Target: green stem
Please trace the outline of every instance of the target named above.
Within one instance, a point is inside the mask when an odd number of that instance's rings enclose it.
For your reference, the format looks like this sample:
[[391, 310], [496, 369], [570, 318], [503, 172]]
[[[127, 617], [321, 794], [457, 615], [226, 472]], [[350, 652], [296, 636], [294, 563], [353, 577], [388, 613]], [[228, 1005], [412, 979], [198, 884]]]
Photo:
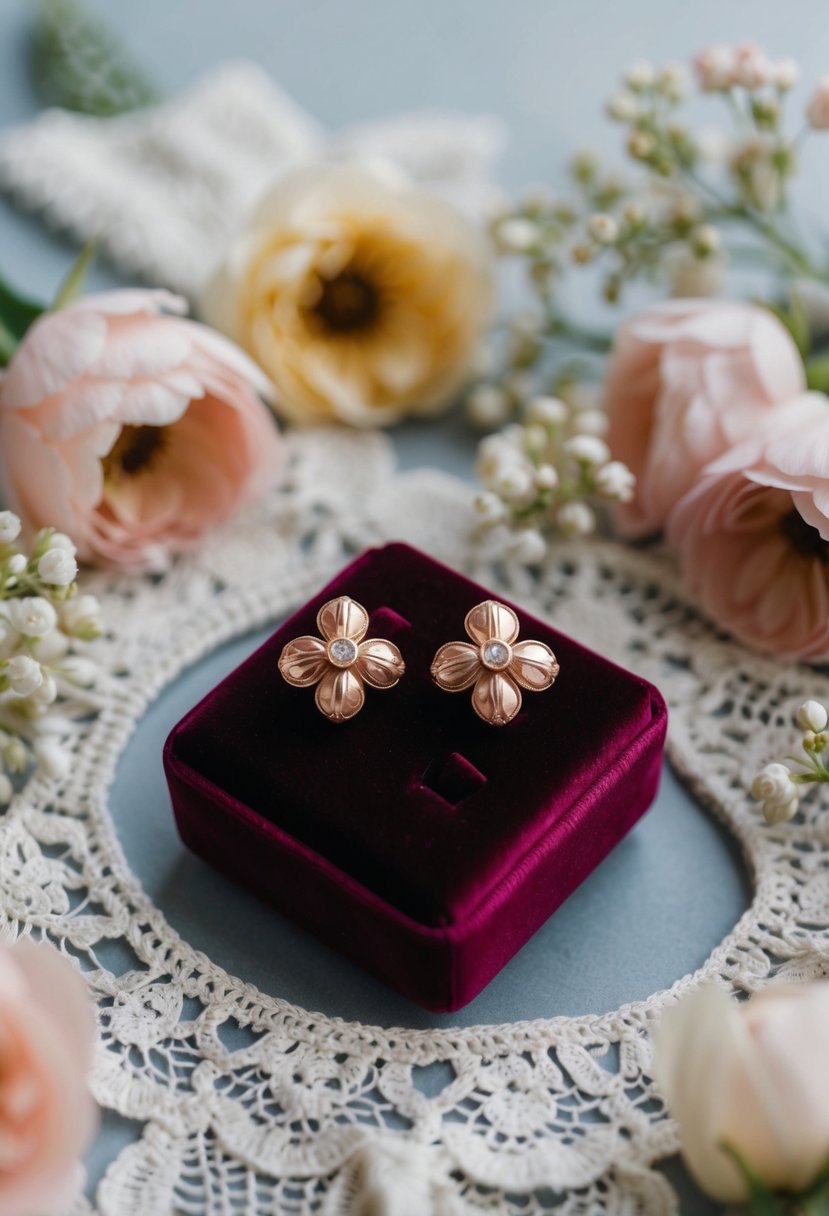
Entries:
[[0, 318], [0, 367], [5, 367], [10, 363], [18, 347], [18, 341]]
[[60, 285], [51, 307], [51, 311], [56, 311], [70, 304], [79, 297], [87, 273], [90, 266], [97, 254], [99, 246], [98, 240], [93, 240], [84, 247]]

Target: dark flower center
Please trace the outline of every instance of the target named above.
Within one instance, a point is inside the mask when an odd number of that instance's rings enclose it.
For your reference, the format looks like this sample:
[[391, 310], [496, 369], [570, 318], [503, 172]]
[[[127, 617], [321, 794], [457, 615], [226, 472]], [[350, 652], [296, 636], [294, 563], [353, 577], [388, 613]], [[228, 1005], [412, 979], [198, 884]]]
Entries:
[[122, 476], [134, 476], [148, 469], [163, 451], [166, 444], [164, 432], [164, 428], [150, 425], [135, 426], [127, 425], [123, 429], [112, 449], [103, 461], [105, 477], [112, 479]]
[[829, 543], [822, 538], [817, 528], [807, 523], [796, 509], [792, 508], [788, 513], [781, 518], [779, 526], [784, 537], [791, 544], [795, 551], [805, 556], [815, 557], [825, 564], [829, 561]]
[[329, 331], [336, 333], [348, 333], [369, 328], [378, 317], [380, 302], [379, 295], [373, 284], [358, 272], [347, 270], [331, 279], [323, 280], [321, 295], [311, 311]]

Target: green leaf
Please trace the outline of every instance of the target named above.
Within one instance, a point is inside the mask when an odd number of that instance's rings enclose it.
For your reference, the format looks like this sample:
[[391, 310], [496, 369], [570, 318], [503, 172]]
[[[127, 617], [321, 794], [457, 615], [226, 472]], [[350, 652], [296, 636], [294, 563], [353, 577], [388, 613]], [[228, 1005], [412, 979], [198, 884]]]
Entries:
[[7, 283], [0, 279], [0, 367], [5, 366], [9, 363], [20, 341], [30, 326], [45, 310], [44, 306], [21, 295]]
[[32, 69], [36, 85], [45, 103], [75, 111], [102, 117], [128, 112], [158, 101], [159, 95], [140, 66], [111, 31], [88, 14], [77, 0], [41, 0], [32, 39]]
[[747, 1210], [751, 1216], [781, 1216], [782, 1210], [774, 1194], [749, 1163], [733, 1145], [726, 1141], [721, 1141], [720, 1148], [731, 1157], [742, 1174], [748, 1190]]
[[789, 306], [774, 305], [766, 301], [757, 301], [776, 315], [790, 333], [802, 357], [806, 359], [811, 346], [811, 331], [808, 315], [801, 298], [798, 294], [794, 293], [791, 298]]
[[825, 351], [808, 357], [805, 362], [807, 388], [823, 392], [829, 392], [829, 353]]
[[80, 294], [89, 268], [97, 254], [99, 246], [99, 241], [92, 241], [85, 246], [62, 282], [59, 288], [52, 305], [52, 310], [55, 311], [73, 302]]

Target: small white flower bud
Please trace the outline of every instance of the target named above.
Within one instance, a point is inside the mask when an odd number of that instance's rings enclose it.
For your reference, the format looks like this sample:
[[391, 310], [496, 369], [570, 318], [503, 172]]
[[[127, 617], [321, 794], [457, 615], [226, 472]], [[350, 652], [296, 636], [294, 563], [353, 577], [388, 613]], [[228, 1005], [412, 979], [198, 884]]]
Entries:
[[656, 79], [656, 73], [653, 65], [649, 61], [642, 60], [629, 65], [624, 74], [624, 80], [628, 88], [636, 92], [641, 91], [653, 85]]
[[791, 819], [796, 812], [799, 798], [798, 786], [793, 780], [791, 772], [784, 764], [775, 762], [765, 766], [752, 782], [751, 787], [752, 796], [762, 803], [762, 813], [768, 822], [777, 823]]
[[30, 700], [37, 706], [47, 706], [53, 703], [57, 698], [58, 692], [55, 680], [49, 671], [44, 671], [42, 682], [30, 695]]
[[590, 235], [597, 243], [605, 245], [613, 244], [618, 237], [618, 226], [614, 218], [604, 213], [595, 213], [588, 220], [588, 230]]
[[7, 806], [10, 802], [13, 796], [13, 788], [10, 778], [4, 773], [0, 773], [0, 806]]
[[87, 594], [82, 594], [71, 599], [61, 606], [60, 617], [62, 627], [70, 636], [89, 640], [100, 635], [102, 628], [102, 616], [100, 603], [95, 595]]
[[77, 573], [77, 563], [74, 556], [66, 549], [59, 547], [47, 551], [39, 560], [37, 569], [40, 577], [47, 584], [60, 587], [68, 586], [75, 580]]
[[634, 495], [636, 481], [636, 477], [626, 465], [619, 461], [611, 461], [598, 470], [595, 479], [596, 487], [599, 494], [608, 499], [625, 503], [631, 501]]
[[521, 565], [534, 565], [538, 563], [544, 558], [546, 551], [546, 543], [540, 532], [535, 529], [523, 529], [516, 534], [509, 547], [510, 556]]
[[87, 688], [93, 687], [97, 682], [100, 674], [97, 665], [91, 660], [83, 656], [71, 655], [65, 659], [61, 665], [61, 672], [69, 682], [80, 687]]
[[683, 100], [687, 93], [688, 86], [687, 77], [683, 65], [678, 63], [667, 63], [660, 69], [656, 83], [657, 90], [668, 100], [677, 102]]
[[506, 511], [504, 503], [497, 495], [491, 492], [485, 492], [476, 496], [474, 500], [474, 508], [483, 523], [490, 524], [500, 523], [505, 517]]
[[539, 457], [546, 451], [549, 443], [549, 434], [546, 428], [539, 423], [529, 423], [524, 430], [524, 447], [527, 453], [532, 456]]
[[548, 491], [554, 489], [559, 483], [559, 475], [556, 469], [553, 465], [546, 463], [538, 467], [535, 472], [534, 481], [537, 488], [542, 491]]
[[0, 544], [9, 544], [16, 540], [20, 533], [21, 529], [21, 521], [12, 511], [4, 510], [0, 512]]
[[41, 638], [35, 639], [31, 646], [31, 653], [38, 662], [45, 665], [54, 665], [68, 653], [70, 646], [70, 640], [61, 630], [56, 629]]
[[606, 113], [613, 120], [624, 123], [634, 122], [638, 117], [642, 108], [639, 102], [632, 92], [620, 91], [610, 97], [606, 104]]
[[511, 468], [504, 470], [495, 488], [500, 495], [514, 505], [518, 506], [527, 504], [535, 498], [535, 490], [532, 475], [527, 467], [517, 464]]
[[56, 610], [48, 600], [42, 597], [25, 597], [7, 601], [6, 608], [11, 625], [22, 635], [34, 638], [41, 638], [56, 628], [58, 619]]
[[772, 82], [776, 88], [782, 92], [788, 92], [793, 88], [799, 79], [800, 71], [798, 63], [793, 58], [784, 58], [772, 64]]
[[796, 723], [802, 731], [811, 731], [816, 733], [824, 731], [829, 721], [829, 714], [823, 704], [815, 700], [808, 700], [799, 707], [796, 714]]
[[56, 779], [60, 779], [67, 775], [71, 764], [70, 754], [56, 740], [49, 738], [36, 740], [33, 746], [34, 760], [47, 776]]
[[5, 766], [10, 772], [19, 773], [24, 771], [28, 762], [28, 757], [26, 749], [21, 739], [12, 736], [5, 745], [2, 752], [2, 759]]
[[64, 533], [55, 531], [51, 535], [47, 545], [48, 550], [54, 550], [61, 549], [75, 557], [77, 550], [76, 546], [69, 536]]
[[705, 258], [719, 251], [721, 244], [720, 234], [714, 226], [707, 224], [696, 227], [691, 235], [690, 242], [692, 250], [696, 257]]
[[579, 463], [588, 467], [594, 467], [606, 464], [610, 458], [610, 451], [606, 443], [600, 438], [594, 435], [578, 434], [565, 441], [563, 446], [566, 454]]
[[564, 402], [557, 398], [549, 396], [534, 396], [528, 403], [525, 416], [528, 422], [535, 423], [550, 427], [559, 426], [567, 420], [569, 412]]
[[698, 84], [703, 91], [714, 92], [725, 92], [735, 85], [735, 53], [733, 47], [722, 44], [715, 44], [703, 50], [695, 57], [694, 64]]
[[647, 160], [654, 153], [656, 146], [656, 142], [654, 138], [650, 133], [645, 131], [635, 130], [631, 134], [628, 140], [627, 145], [628, 152], [634, 159], [641, 160]]
[[15, 655], [7, 661], [5, 671], [11, 690], [16, 696], [25, 697], [29, 696], [37, 690], [43, 682], [43, 673], [40, 664], [28, 655]]
[[483, 428], [492, 428], [503, 424], [509, 416], [510, 412], [509, 400], [506, 394], [497, 386], [489, 384], [480, 384], [468, 394], [466, 405], [467, 415], [472, 423]]
[[11, 556], [8, 563], [8, 570], [13, 575], [19, 575], [25, 571], [28, 563], [26, 558], [22, 553], [18, 553]]
[[538, 243], [539, 233], [537, 225], [531, 220], [517, 215], [506, 219], [498, 224], [496, 232], [497, 240], [502, 249], [508, 252], [517, 253], [525, 252], [531, 249]]
[[595, 514], [586, 503], [579, 501], [572, 501], [560, 506], [556, 516], [556, 522], [561, 532], [566, 535], [573, 536], [581, 536], [588, 535], [595, 531], [596, 523]]

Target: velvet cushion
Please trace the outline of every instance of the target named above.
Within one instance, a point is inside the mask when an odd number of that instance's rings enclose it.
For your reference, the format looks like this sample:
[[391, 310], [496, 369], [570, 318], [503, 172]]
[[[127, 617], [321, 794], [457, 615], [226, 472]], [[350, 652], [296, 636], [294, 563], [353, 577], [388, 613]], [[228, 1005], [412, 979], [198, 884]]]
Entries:
[[[647, 809], [656, 791], [666, 724], [665, 706], [655, 688], [518, 610], [522, 639], [538, 638], [550, 644], [562, 667], [550, 691], [524, 694], [521, 713], [508, 727], [490, 727], [475, 715], [467, 693], [447, 694], [434, 686], [428, 669], [441, 643], [463, 638], [466, 611], [493, 594], [402, 543], [363, 553], [174, 727], [164, 752], [179, 829], [188, 845], [430, 1009], [454, 1009], [470, 1000]], [[407, 673], [391, 691], [366, 690], [366, 704], [354, 720], [333, 725], [316, 710], [312, 689], [297, 689], [282, 681], [276, 664], [284, 643], [301, 634], [317, 634], [316, 613], [325, 600], [348, 593], [370, 611], [369, 635], [390, 638], [400, 647]]]

